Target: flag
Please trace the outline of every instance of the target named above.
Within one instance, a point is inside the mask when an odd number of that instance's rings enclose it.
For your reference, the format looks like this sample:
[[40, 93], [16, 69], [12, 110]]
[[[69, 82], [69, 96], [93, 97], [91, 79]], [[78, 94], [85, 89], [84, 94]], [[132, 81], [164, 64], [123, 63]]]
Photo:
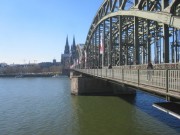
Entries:
[[104, 50], [103, 37], [103, 36], [101, 32], [100, 41], [100, 54], [103, 54]]
[[84, 51], [85, 63], [87, 60], [87, 55], [86, 50]]

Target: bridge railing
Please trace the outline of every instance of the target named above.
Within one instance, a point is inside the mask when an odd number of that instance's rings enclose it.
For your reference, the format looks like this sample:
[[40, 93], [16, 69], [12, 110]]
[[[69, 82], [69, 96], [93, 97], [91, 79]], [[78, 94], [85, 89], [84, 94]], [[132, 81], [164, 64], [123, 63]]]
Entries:
[[167, 79], [168, 77], [168, 91], [173, 92], [179, 92], [180, 94], [180, 83], [179, 85], [180, 81], [180, 71], [178, 70], [169, 70], [168, 73], [167, 77], [168, 75]]
[[[166, 89], [168, 84], [167, 80], [167, 76], [166, 73], [167, 75], [167, 70], [150, 70], [152, 71], [144, 70], [139, 70], [139, 84], [141, 84], [157, 87], [163, 89], [167, 90]], [[152, 72], [149, 74], [151, 74], [150, 76], [152, 77], [148, 78], [148, 72]]]
[[133, 83], [138, 84], [138, 71], [140, 70], [124, 70], [123, 72], [123, 76], [124, 80], [122, 81], [128, 81]]
[[110, 69], [104, 68], [102, 69], [74, 69], [76, 70], [83, 73], [95, 76], [112, 80], [119, 82], [120, 82], [137, 86], [143, 85], [149, 87], [153, 87], [154, 89], [158, 88], [162, 90], [162, 92], [167, 93], [172, 93], [170, 94], [178, 93], [180, 97], [180, 83], [179, 85], [180, 79], [180, 70], [172, 70], [168, 69], [164, 70], [143, 70], [135, 69], [137, 70], [121, 69]]

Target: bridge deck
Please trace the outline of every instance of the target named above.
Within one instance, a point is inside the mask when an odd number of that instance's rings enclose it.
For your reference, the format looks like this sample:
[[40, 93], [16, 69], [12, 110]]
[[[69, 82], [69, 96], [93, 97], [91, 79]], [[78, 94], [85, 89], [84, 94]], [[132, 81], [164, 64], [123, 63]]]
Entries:
[[179, 85], [180, 79], [180, 70], [154, 70], [150, 71], [153, 73], [150, 76], [150, 78], [148, 78], [148, 71], [146, 70], [132, 70], [126, 69], [128, 70], [122, 69], [76, 69], [76, 71], [93, 76], [100, 78], [105, 79], [119, 83], [122, 83], [130, 86], [135, 87], [139, 89], [142, 89], [149, 92], [154, 93], [167, 97], [172, 97], [178, 99], [180, 99], [180, 83]]

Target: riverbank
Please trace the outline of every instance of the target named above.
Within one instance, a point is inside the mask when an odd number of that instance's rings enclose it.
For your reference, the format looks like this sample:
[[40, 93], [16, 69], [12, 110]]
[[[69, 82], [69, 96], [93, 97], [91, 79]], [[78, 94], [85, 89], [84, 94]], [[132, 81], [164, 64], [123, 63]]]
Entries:
[[[15, 77], [19, 78], [26, 77], [54, 77], [52, 76], [56, 75], [56, 73], [50, 73], [46, 74], [42, 73], [36, 73], [38, 74], [32, 73], [34, 74], [6, 74], [0, 75], [0, 77]], [[59, 75], [60, 75], [62, 74], [57, 74]]]

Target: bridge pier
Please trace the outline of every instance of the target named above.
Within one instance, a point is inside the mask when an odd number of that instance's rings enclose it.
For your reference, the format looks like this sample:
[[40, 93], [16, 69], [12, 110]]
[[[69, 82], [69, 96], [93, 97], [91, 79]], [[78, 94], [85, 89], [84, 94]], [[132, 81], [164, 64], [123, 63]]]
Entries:
[[105, 79], [100, 79], [96, 77], [88, 76], [82, 76], [81, 74], [73, 73], [71, 71], [71, 77], [70, 75], [71, 81], [71, 94], [74, 95], [113, 95], [130, 94], [135, 94], [136, 92], [136, 91], [130, 88], [129, 89], [126, 85], [120, 84], [119, 84], [109, 81]]

